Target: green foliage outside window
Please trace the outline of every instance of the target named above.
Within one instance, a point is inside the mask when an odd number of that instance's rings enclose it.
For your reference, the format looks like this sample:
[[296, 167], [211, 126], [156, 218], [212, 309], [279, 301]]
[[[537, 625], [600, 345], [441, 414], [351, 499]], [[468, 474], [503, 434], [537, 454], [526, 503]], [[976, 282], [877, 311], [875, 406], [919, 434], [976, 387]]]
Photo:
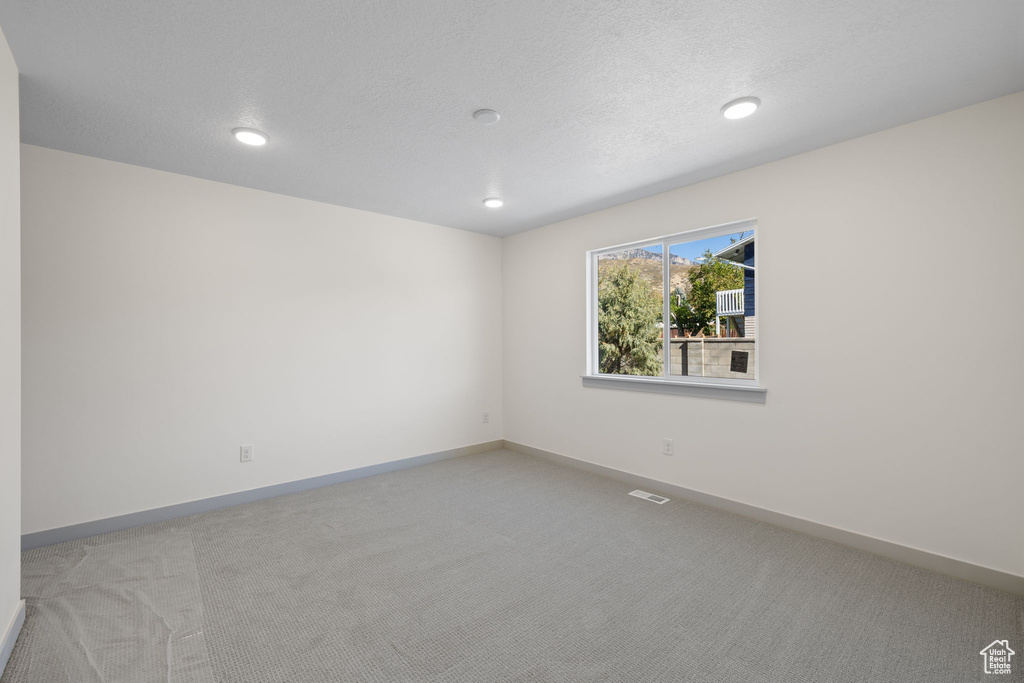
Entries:
[[623, 263], [601, 273], [598, 282], [598, 327], [599, 367], [601, 373], [655, 376], [662, 375], [662, 365], [659, 353], [661, 346], [659, 323], [663, 306], [652, 291], [650, 284], [640, 272]]
[[689, 272], [688, 277], [691, 285], [689, 294], [685, 296], [678, 293], [672, 297], [671, 308], [673, 321], [680, 333], [687, 331], [693, 336], [702, 331], [706, 334], [711, 334], [715, 327], [715, 320], [717, 309], [716, 295], [717, 291], [740, 289], [744, 287], [744, 278], [743, 269], [731, 261], [715, 258], [710, 250], [705, 251], [701, 264]]

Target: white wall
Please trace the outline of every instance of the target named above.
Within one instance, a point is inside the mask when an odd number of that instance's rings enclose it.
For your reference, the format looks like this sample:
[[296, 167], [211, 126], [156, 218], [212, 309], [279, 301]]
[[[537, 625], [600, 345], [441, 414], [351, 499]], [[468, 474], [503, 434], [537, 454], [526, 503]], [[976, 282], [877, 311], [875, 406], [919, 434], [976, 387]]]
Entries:
[[[488, 441], [501, 438], [501, 242], [496, 238], [30, 146], [23, 146], [24, 428], [23, 529], [26, 533]], [[239, 464], [239, 445], [254, 444], [254, 463]], [[484, 410], [491, 411], [490, 424], [481, 423]]]
[[20, 600], [20, 516], [21, 424], [21, 298], [20, 265], [19, 116], [18, 71], [4, 37], [0, 32], [0, 639], [4, 634]]
[[[505, 439], [1019, 575], [1024, 575], [1024, 459], [1020, 435], [1024, 318], [1020, 313], [1024, 282], [1024, 92], [507, 238], [504, 245], [504, 345]], [[747, 218], [758, 217], [759, 350], [767, 403], [761, 405], [580, 387], [585, 367], [585, 250]], [[659, 456], [662, 437], [675, 438], [676, 456]]]

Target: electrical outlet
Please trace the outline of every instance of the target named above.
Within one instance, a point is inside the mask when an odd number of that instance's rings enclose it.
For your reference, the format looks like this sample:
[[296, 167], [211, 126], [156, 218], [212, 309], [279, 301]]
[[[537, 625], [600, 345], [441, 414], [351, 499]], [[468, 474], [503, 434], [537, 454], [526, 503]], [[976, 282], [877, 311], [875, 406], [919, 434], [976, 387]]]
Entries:
[[483, 412], [482, 417], [482, 422], [486, 424], [489, 423], [489, 412]]
[[253, 445], [242, 445], [240, 448], [240, 462], [251, 462], [253, 458]]
[[670, 456], [674, 455], [674, 440], [666, 437], [663, 441], [663, 445], [662, 454], [665, 455]]

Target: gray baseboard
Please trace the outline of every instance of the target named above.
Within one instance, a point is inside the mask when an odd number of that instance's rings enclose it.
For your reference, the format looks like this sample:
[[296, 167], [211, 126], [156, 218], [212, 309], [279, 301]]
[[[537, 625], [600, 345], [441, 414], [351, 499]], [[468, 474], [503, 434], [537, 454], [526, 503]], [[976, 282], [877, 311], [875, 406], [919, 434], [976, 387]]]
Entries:
[[481, 453], [501, 448], [503, 441], [497, 440], [403, 459], [299, 480], [136, 512], [22, 535], [21, 540], [22, 550], [33, 549], [69, 540], [73, 540], [223, 508], [254, 501], [345, 482], [456, 457]]
[[949, 576], [1019, 595], [1024, 595], [1024, 577], [850, 531], [777, 512], [706, 493], [674, 485], [507, 440], [503, 444], [505, 449], [619, 480], [652, 492], [691, 501], [847, 546]]
[[24, 600], [20, 600], [12, 619], [5, 632], [0, 639], [0, 676], [2, 676], [25, 620], [26, 614], [26, 604]]

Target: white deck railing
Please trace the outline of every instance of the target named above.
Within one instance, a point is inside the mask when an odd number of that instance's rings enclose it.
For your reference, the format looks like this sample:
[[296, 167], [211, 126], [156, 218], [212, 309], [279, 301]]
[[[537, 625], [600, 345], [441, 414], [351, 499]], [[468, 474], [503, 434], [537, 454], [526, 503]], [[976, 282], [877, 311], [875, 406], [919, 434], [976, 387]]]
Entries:
[[718, 291], [716, 294], [716, 300], [717, 316], [744, 315], [744, 289], [735, 289], [733, 290]]

